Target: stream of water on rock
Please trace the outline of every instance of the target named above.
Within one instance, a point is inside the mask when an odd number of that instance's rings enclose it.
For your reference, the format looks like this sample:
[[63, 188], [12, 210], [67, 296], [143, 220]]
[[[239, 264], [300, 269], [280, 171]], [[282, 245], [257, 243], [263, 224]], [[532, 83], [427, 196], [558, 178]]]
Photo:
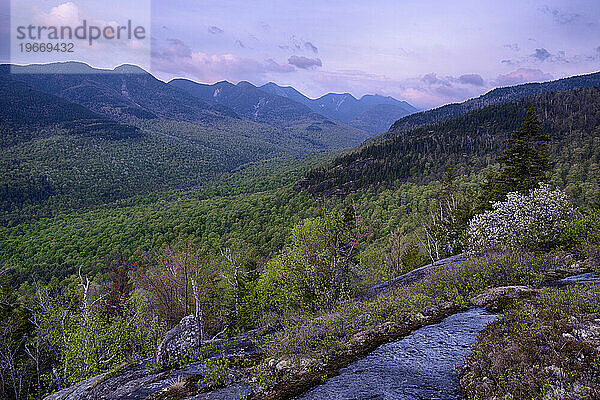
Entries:
[[371, 354], [341, 370], [338, 376], [330, 378], [323, 384], [306, 393], [298, 399], [358, 400], [369, 399], [402, 400], [435, 400], [462, 399], [458, 373], [455, 366], [464, 363], [465, 357], [469, 355], [478, 335], [487, 324], [495, 320], [497, 316], [477, 307], [445, 318], [441, 323], [424, 327], [401, 339], [381, 346]]

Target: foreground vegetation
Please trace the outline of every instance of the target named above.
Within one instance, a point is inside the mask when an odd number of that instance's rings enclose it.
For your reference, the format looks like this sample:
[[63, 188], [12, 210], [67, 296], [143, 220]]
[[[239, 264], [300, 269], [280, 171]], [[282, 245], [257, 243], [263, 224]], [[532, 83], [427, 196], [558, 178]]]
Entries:
[[[514, 130], [497, 166], [468, 175], [447, 170], [439, 181], [434, 174], [420, 184], [396, 182], [385, 186], [371, 186], [341, 199], [320, 199], [292, 189], [292, 182], [270, 163], [249, 166], [219, 183], [193, 191], [155, 194], [84, 212], [59, 214], [51, 218], [1, 229], [0, 253], [4, 266], [0, 273], [0, 305], [2, 338], [0, 344], [0, 395], [7, 398], [34, 398], [106, 371], [118, 369], [152, 356], [165, 332], [189, 314], [196, 315], [203, 341], [257, 329], [263, 333], [260, 358], [241, 366], [215, 360], [204, 384], [214, 388], [242, 378], [251, 381], [260, 395], [269, 396], [316, 384], [349, 360], [379, 344], [469, 306], [472, 299], [490, 287], [513, 285], [537, 286], [556, 263], [555, 252], [567, 251], [580, 260], [597, 264], [600, 225], [596, 203], [574, 208], [566, 190], [554, 189], [546, 184], [565, 171], [548, 161], [541, 126], [532, 110], [521, 129]], [[421, 281], [371, 301], [357, 301], [367, 288], [427, 263], [462, 251], [479, 252], [484, 256], [433, 272]], [[301, 176], [304, 167], [292, 167], [293, 176]], [[490, 346], [496, 346], [500, 336], [490, 334]], [[489, 354], [483, 352], [477, 362], [484, 364]], [[268, 179], [252, 177], [269, 170]], [[543, 321], [531, 320], [531, 330]]]
[[596, 286], [578, 285], [564, 290], [547, 289], [540, 295], [529, 301], [523, 301], [503, 313], [503, 317], [485, 329], [467, 362], [461, 381], [467, 399], [521, 399], [594, 399], [600, 397], [600, 322], [600, 289]]
[[[409, 332], [422, 324], [440, 320], [444, 316], [468, 307], [472, 298], [490, 287], [513, 285], [535, 286], [542, 280], [541, 271], [547, 268], [549, 260], [542, 257], [527, 255], [501, 255], [475, 259], [466, 263], [434, 271], [423, 280], [408, 287], [399, 289], [370, 302], [353, 302], [335, 307], [325, 314], [288, 317], [282, 317], [280, 321], [282, 329], [267, 339], [265, 347], [265, 360], [254, 368], [259, 374], [255, 377], [261, 390], [267, 393], [284, 388], [294, 381], [302, 371], [309, 371], [308, 375], [301, 378], [305, 388], [317, 384], [322, 378], [336, 374], [342, 360], [351, 360], [353, 356], [364, 354], [378, 345]], [[273, 368], [281, 365], [283, 360], [285, 367]]]

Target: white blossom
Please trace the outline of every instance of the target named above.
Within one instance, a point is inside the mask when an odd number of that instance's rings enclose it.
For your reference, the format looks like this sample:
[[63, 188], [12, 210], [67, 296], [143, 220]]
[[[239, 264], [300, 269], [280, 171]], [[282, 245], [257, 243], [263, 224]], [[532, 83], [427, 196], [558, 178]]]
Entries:
[[468, 232], [469, 248], [475, 251], [498, 250], [513, 250], [529, 248], [548, 243], [556, 240], [572, 216], [574, 210], [565, 192], [558, 190], [552, 190], [549, 184], [540, 183], [539, 188], [532, 190], [527, 196], [517, 192], [508, 193], [506, 201], [493, 203], [493, 209], [475, 216], [470, 222]]

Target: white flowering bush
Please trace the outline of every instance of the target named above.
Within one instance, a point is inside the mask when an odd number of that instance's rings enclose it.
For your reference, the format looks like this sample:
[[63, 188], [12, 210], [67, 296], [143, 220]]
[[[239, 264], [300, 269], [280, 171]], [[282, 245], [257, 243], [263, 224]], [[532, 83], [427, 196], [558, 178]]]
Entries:
[[474, 251], [505, 250], [515, 250], [542, 247], [558, 240], [562, 231], [567, 225], [573, 216], [574, 210], [566, 194], [560, 190], [553, 190], [548, 184], [540, 183], [539, 188], [533, 190], [527, 195], [516, 192], [508, 193], [506, 201], [493, 203], [493, 209], [477, 215], [470, 221], [467, 233], [469, 249]]

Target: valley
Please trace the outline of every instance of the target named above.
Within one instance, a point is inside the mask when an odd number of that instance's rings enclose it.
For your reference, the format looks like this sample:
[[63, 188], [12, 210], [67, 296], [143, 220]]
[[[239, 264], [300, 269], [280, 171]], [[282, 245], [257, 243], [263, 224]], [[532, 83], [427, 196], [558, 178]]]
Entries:
[[[0, 394], [8, 398], [94, 398], [97, 393], [113, 398], [175, 399], [241, 395], [251, 398], [323, 398], [344, 389], [348, 396], [376, 396], [386, 392], [490, 398], [504, 392], [533, 393], [540, 398], [551, 390], [593, 396], [598, 393], [596, 336], [581, 336], [578, 331], [595, 332], [598, 309], [600, 158], [600, 94], [598, 73], [541, 83], [500, 88], [465, 102], [422, 112], [402, 101], [379, 95], [328, 94], [315, 99], [273, 82], [260, 86], [248, 82], [204, 84], [184, 79], [163, 81], [131, 65], [101, 72], [79, 62], [21, 67], [35, 73], [9, 74], [6, 64], [0, 68], [0, 84], [5, 95], [0, 101], [0, 260], [3, 336], [0, 354], [16, 354], [0, 368], [5, 383], [10, 380], [8, 365], [21, 372], [24, 397], [3, 383]], [[528, 323], [528, 335], [553, 338], [538, 351], [564, 354], [563, 360], [546, 356], [543, 372], [535, 372], [536, 358], [527, 352], [534, 345], [516, 334]], [[436, 365], [414, 355], [414, 349], [428, 341], [427, 349], [449, 357]], [[581, 274], [594, 278], [553, 286], [546, 283]], [[395, 374], [396, 369], [419, 366], [423, 378]], [[180, 334], [191, 338], [170, 354], [168, 342]], [[518, 368], [496, 368], [507, 357], [522, 357]], [[468, 332], [457, 328], [464, 319], [477, 328]], [[139, 378], [133, 393], [121, 380]], [[552, 375], [553, 367], [572, 370], [572, 375]], [[507, 331], [516, 347], [500, 346], [506, 338]], [[503, 315], [496, 319], [475, 305]], [[515, 383], [508, 374], [529, 378]], [[457, 362], [464, 366], [456, 373], [451, 367]], [[422, 387], [420, 379], [438, 383]]]

